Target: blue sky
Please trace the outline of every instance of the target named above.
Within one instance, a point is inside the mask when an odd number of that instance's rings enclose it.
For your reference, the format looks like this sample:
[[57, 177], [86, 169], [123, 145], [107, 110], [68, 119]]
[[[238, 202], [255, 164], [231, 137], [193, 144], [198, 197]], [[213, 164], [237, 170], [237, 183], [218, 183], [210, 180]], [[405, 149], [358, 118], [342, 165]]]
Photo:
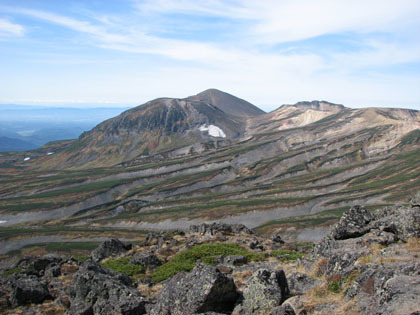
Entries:
[[290, 104], [305, 100], [326, 100], [352, 107], [381, 106], [420, 109], [420, 0], [235, 0], [230, 1], [208, 0], [126, 0], [114, 1], [0, 0], [0, 103], [37, 104], [52, 106], [133, 106], [161, 96], [185, 97], [209, 88], [217, 88], [245, 99], [269, 112], [283, 104]]

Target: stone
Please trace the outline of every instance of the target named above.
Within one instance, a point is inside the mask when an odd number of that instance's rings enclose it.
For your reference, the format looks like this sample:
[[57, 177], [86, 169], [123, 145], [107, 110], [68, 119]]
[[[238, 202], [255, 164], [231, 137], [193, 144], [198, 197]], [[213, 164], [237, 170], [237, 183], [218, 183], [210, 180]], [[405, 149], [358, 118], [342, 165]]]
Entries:
[[131, 279], [125, 275], [103, 268], [91, 259], [84, 262], [74, 276], [71, 284], [68, 289], [68, 295], [70, 299], [70, 307], [67, 314], [145, 314], [145, 299], [141, 296], [140, 292], [131, 286]]
[[331, 237], [336, 240], [342, 240], [361, 236], [370, 231], [369, 223], [371, 222], [372, 218], [372, 214], [367, 210], [363, 207], [357, 205], [352, 207], [344, 213], [340, 220], [334, 227], [331, 232]]
[[14, 278], [11, 282], [11, 286], [12, 288], [11, 293], [10, 300], [12, 307], [15, 307], [32, 303], [41, 303], [46, 300], [52, 298], [48, 290], [46, 283], [38, 280], [38, 278], [34, 276], [25, 276], [19, 277], [19, 276]]
[[383, 290], [380, 295], [378, 302], [379, 306], [376, 312], [383, 314], [410, 314], [420, 310], [420, 276], [413, 276], [401, 275], [399, 276], [395, 276], [385, 282]]
[[119, 240], [117, 239], [110, 239], [105, 241], [101, 244], [94, 250], [92, 251], [91, 256], [92, 260], [99, 262], [104, 259], [113, 256], [117, 256], [131, 249], [133, 245], [129, 244], [125, 244]]
[[420, 191], [416, 193], [415, 196], [414, 196], [410, 199], [410, 203], [411, 207], [416, 207], [420, 208]]
[[277, 307], [273, 309], [270, 313], [270, 315], [296, 315], [295, 311], [294, 310], [290, 305], [291, 304], [284, 304], [282, 305]]
[[153, 269], [161, 265], [162, 265], [162, 263], [158, 258], [157, 256], [151, 253], [138, 253], [133, 256], [129, 262], [131, 264], [135, 264], [140, 265], [146, 268], [147, 269]]
[[251, 277], [246, 287], [243, 292], [242, 310], [241, 314], [265, 314], [271, 311], [276, 307], [281, 305], [281, 304], [289, 295], [289, 290], [285, 274], [283, 270], [258, 269]]
[[320, 281], [317, 281], [311, 277], [306, 274], [298, 272], [294, 272], [287, 276], [287, 283], [289, 288], [290, 294], [291, 295], [301, 295], [305, 294], [310, 290], [316, 286], [319, 285]]
[[398, 239], [405, 241], [412, 237], [420, 237], [420, 207], [413, 207], [395, 206], [390, 207], [386, 207], [380, 210], [375, 213], [375, 221], [372, 226], [377, 229], [395, 234]]
[[181, 272], [170, 279], [166, 284], [156, 299], [156, 303], [149, 313], [153, 315], [179, 315], [210, 312], [231, 313], [235, 303], [239, 296], [237, 292], [233, 279], [228, 277], [223, 274], [215, 267], [201, 264], [197, 264], [190, 273]]
[[281, 234], [274, 234], [271, 239], [274, 242], [279, 244], [283, 244], [285, 243], [282, 239], [280, 235]]
[[43, 275], [47, 267], [54, 265], [59, 265], [64, 262], [64, 258], [62, 256], [54, 254], [48, 254], [43, 256], [37, 257], [39, 256], [33, 257], [25, 257], [18, 261], [16, 267], [24, 269], [27, 274], [37, 275], [38, 276]]
[[248, 262], [246, 257], [237, 255], [231, 255], [223, 258], [223, 263], [229, 265], [237, 266], [247, 264], [247, 262]]
[[197, 225], [192, 225], [188, 228], [190, 233], [198, 233], [202, 235], [216, 235], [217, 233], [232, 234], [239, 234], [243, 233], [251, 235], [256, 234], [252, 230], [248, 229], [245, 225], [241, 224], [230, 224], [214, 222], [210, 224], [204, 223]]

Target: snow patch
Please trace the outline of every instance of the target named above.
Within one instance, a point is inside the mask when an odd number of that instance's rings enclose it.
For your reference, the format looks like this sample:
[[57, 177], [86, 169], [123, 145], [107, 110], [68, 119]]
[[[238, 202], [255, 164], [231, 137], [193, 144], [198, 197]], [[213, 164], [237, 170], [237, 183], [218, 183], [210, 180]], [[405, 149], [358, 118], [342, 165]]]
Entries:
[[48, 152], [47, 154], [48, 156], [54, 154], [54, 152]]
[[0, 224], [3, 224], [8, 222], [4, 220], [0, 220]]
[[27, 157], [23, 159], [25, 160], [23, 161], [28, 161], [32, 158], [29, 157]]
[[226, 136], [223, 130], [220, 128], [214, 125], [209, 125], [208, 127], [205, 125], [203, 125], [199, 127], [200, 132], [201, 131], [208, 131], [208, 134], [213, 137], [220, 137], [225, 138]]

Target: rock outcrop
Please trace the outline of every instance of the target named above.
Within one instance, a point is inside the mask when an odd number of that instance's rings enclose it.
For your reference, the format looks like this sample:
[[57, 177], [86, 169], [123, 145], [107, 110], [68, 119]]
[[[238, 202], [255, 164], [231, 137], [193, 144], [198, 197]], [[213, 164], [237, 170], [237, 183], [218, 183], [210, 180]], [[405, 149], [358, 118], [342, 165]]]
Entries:
[[281, 304], [289, 295], [289, 290], [285, 274], [283, 270], [277, 270], [259, 269], [252, 276], [243, 292], [243, 300], [242, 304], [236, 307], [234, 313], [242, 314], [246, 315], [251, 314], [265, 314]]
[[202, 235], [214, 235], [217, 233], [228, 233], [239, 234], [243, 233], [251, 235], [255, 234], [252, 230], [248, 229], [245, 225], [241, 224], [229, 224], [214, 222], [216, 223], [206, 224], [208, 223], [203, 223], [199, 225], [191, 225], [189, 229], [190, 234], [191, 233], [198, 233]]
[[16, 307], [32, 303], [41, 303], [47, 299], [51, 298], [45, 281], [41, 281], [35, 276], [18, 276], [11, 281], [11, 285], [12, 289], [10, 299], [12, 307]]
[[71, 284], [68, 290], [68, 294], [70, 298], [70, 306], [68, 314], [131, 314], [145, 314], [145, 299], [141, 296], [140, 292], [131, 286], [131, 279], [126, 275], [103, 268], [93, 261], [89, 260], [82, 264], [77, 272], [74, 276]]
[[131, 249], [133, 245], [129, 244], [125, 244], [119, 240], [117, 239], [111, 239], [105, 241], [94, 250], [92, 251], [91, 256], [92, 260], [98, 262], [106, 258], [113, 256], [117, 256]]
[[169, 280], [157, 298], [157, 303], [151, 310], [150, 314], [155, 315], [183, 315], [199, 313], [218, 312], [224, 314], [230, 314], [239, 296], [232, 278], [230, 278], [221, 273], [216, 267], [199, 264], [189, 273], [181, 272]]

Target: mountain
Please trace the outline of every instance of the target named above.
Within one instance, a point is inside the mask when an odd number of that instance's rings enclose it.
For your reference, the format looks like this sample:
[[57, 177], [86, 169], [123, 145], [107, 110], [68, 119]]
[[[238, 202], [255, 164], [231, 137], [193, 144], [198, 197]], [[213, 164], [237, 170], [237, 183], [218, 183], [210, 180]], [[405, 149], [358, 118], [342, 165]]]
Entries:
[[35, 144], [22, 140], [14, 138], [0, 136], [0, 152], [13, 151], [24, 151], [34, 149], [37, 147]]
[[116, 117], [103, 122], [91, 130], [82, 134], [74, 144], [54, 157], [56, 167], [85, 164], [89, 166], [94, 165], [110, 166], [142, 156], [168, 151], [172, 151], [182, 148], [177, 154], [200, 152], [207, 146], [217, 146], [219, 142], [229, 143], [229, 141], [241, 138], [245, 132], [247, 119], [263, 114], [265, 113], [253, 105], [232, 95], [212, 89], [183, 99], [167, 98], [156, 99], [126, 111]]
[[[4, 227], [11, 224], [9, 233], [13, 234], [13, 224], [19, 224], [31, 231], [31, 224], [38, 224], [71, 234], [67, 226], [84, 231], [108, 229], [112, 231], [186, 228], [191, 224], [206, 222], [242, 223], [263, 233], [281, 228], [284, 239], [312, 240], [321, 238], [327, 227], [334, 223], [348, 207], [362, 203], [371, 209], [397, 202], [405, 202], [420, 189], [420, 112], [414, 110], [383, 108], [354, 109], [324, 101], [299, 102], [293, 105], [283, 105], [271, 112], [254, 115], [249, 106], [232, 96], [219, 92], [218, 98], [211, 89], [202, 96], [188, 97], [183, 99], [161, 98], [129, 110], [98, 125], [75, 140], [53, 142], [39, 149], [22, 154], [0, 153], [0, 224]], [[233, 116], [235, 107], [228, 104], [242, 104]]]
[[194, 96], [188, 97], [187, 100], [194, 101], [202, 102], [213, 105], [221, 110], [227, 114], [234, 116], [245, 117], [245, 118], [260, 115], [266, 113], [250, 103], [246, 101], [224, 92], [222, 92], [216, 89], [208, 89]]
[[[37, 148], [51, 141], [70, 139], [75, 139], [83, 132], [91, 129], [96, 125], [104, 120], [115, 116], [128, 108], [77, 108], [30, 106], [22, 105], [10, 105], [0, 104], [0, 137], [9, 138], [7, 146], [0, 146], [0, 152], [9, 151], [23, 151]], [[7, 139], [3, 139], [4, 144]]]

